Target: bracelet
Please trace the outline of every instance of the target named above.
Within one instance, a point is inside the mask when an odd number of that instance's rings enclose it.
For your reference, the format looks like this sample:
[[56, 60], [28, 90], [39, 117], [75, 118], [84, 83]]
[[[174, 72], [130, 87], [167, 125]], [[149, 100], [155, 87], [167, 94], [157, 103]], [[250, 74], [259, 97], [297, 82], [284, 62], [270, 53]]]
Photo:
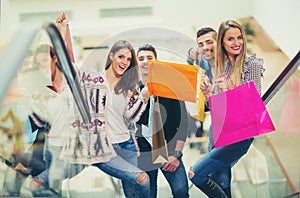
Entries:
[[173, 151], [175, 152], [171, 152], [170, 155], [176, 157], [177, 159], [181, 159], [183, 155], [182, 151]]

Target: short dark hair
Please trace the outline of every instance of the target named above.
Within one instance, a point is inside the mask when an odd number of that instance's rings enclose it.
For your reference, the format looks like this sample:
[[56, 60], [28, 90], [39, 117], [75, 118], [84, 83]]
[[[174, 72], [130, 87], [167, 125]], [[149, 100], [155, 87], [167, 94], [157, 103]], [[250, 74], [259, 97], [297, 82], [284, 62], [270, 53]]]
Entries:
[[137, 51], [137, 55], [140, 51], [147, 51], [145, 50], [149, 51], [152, 51], [155, 57], [156, 60], [157, 58], [157, 53], [155, 48], [150, 44], [145, 44], [141, 46], [140, 46]]
[[205, 27], [200, 29], [197, 31], [197, 38], [198, 38], [203, 35], [208, 33], [213, 32], [213, 33], [216, 38], [217, 34], [216, 30], [212, 29], [214, 28], [209, 27]]

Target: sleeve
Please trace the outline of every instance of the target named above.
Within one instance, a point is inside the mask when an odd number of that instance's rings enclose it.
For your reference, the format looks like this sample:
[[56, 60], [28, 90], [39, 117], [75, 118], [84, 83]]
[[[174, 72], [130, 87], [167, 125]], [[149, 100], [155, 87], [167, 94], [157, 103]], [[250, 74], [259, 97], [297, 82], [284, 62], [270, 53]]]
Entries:
[[180, 122], [178, 126], [177, 135], [177, 140], [179, 140], [186, 141], [187, 135], [188, 137], [189, 125], [189, 120], [187, 111], [186, 106], [184, 101], [179, 101], [180, 109]]
[[132, 93], [129, 99], [129, 101], [126, 109], [124, 114], [125, 118], [133, 122], [138, 122], [142, 114], [146, 108], [148, 103], [148, 101], [144, 101], [144, 100], [141, 96], [139, 91], [137, 90], [139, 89], [135, 89]]
[[265, 68], [263, 66], [263, 59], [256, 58], [254, 54], [251, 58], [250, 56], [248, 62], [249, 60], [250, 76], [250, 80], [253, 80], [256, 87], [260, 95], [261, 94], [261, 90], [262, 88], [261, 83], [261, 79], [263, 76], [263, 72], [264, 74]]
[[[190, 56], [190, 52], [192, 48], [190, 48], [187, 53], [186, 61], [189, 65], [193, 65], [194, 63], [194, 58], [193, 60]], [[198, 64], [198, 63], [197, 62], [197, 64]]]
[[148, 124], [149, 115], [150, 103], [148, 103], [145, 109], [142, 113], [141, 116], [137, 122], [137, 124], [149, 125]]

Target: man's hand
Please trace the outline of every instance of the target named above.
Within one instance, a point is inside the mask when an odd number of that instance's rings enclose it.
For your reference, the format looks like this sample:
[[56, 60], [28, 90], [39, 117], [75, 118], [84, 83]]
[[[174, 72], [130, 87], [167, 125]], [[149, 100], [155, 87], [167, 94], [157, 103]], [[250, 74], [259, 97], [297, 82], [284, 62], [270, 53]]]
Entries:
[[191, 57], [193, 60], [197, 60], [199, 55], [198, 47], [193, 47], [189, 52], [190, 59]]
[[169, 156], [168, 158], [168, 162], [163, 166], [162, 170], [171, 172], [175, 172], [177, 169], [180, 163], [180, 162], [177, 158], [173, 156]]

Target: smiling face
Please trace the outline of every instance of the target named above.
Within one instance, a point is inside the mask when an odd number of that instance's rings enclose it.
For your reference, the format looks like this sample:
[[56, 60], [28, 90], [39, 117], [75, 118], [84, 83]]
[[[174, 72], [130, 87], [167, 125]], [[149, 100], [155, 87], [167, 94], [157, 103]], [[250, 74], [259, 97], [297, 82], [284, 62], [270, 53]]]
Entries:
[[198, 51], [204, 59], [209, 60], [213, 58], [214, 58], [215, 54], [216, 41], [213, 36], [213, 32], [209, 32], [206, 34], [202, 35], [197, 38], [198, 47]]
[[114, 73], [117, 77], [121, 77], [130, 65], [132, 60], [132, 55], [131, 51], [127, 48], [123, 48], [113, 53], [115, 54], [111, 53], [110, 52], [111, 66]]
[[148, 73], [148, 61], [151, 60], [155, 60], [155, 56], [153, 52], [149, 50], [142, 50], [138, 52], [137, 56], [139, 68], [142, 75], [143, 81], [147, 81]]
[[239, 28], [230, 27], [225, 33], [222, 42], [223, 42], [223, 46], [226, 51], [228, 56], [230, 59], [240, 54], [244, 46], [244, 39], [241, 32]]

